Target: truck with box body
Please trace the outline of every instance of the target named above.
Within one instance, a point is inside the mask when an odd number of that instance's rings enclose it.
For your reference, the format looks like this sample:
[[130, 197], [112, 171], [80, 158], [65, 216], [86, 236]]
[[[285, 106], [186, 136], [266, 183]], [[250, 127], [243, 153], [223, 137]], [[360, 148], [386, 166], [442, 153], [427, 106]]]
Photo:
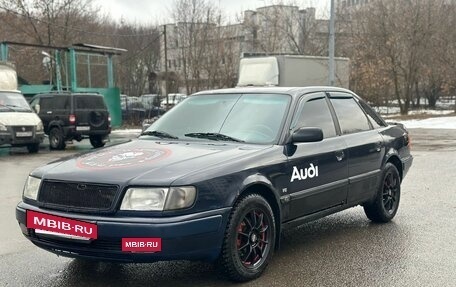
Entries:
[[[293, 87], [316, 86], [324, 86], [329, 84], [329, 57], [321, 57], [297, 55], [252, 56], [246, 55], [240, 61], [238, 86], [272, 86]], [[335, 86], [345, 88], [349, 88], [349, 59], [345, 58], [335, 57]]]

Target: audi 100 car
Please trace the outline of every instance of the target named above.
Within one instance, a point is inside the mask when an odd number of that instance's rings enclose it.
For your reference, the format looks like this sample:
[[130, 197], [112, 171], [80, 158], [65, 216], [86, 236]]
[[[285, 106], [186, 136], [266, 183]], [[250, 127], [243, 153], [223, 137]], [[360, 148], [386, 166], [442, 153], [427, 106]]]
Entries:
[[349, 90], [329, 87], [286, 88], [280, 87], [258, 88], [250, 87], [201, 92], [190, 96], [155, 122], [136, 140], [50, 163], [31, 172], [24, 187], [23, 200], [16, 208], [16, 216], [23, 234], [37, 246], [62, 256], [129, 262], [150, 262], [166, 260], [202, 260], [215, 261], [230, 279], [237, 281], [251, 280], [261, 275], [278, 247], [281, 231], [351, 207], [362, 205], [368, 218], [375, 222], [389, 222], [398, 210], [401, 192], [401, 182], [412, 164], [409, 134], [400, 124], [388, 124], [361, 99]]

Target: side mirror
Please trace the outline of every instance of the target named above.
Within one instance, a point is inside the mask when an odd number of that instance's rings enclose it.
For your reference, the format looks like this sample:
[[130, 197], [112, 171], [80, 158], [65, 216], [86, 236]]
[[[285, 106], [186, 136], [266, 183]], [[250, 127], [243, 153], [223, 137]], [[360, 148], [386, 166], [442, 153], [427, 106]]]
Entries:
[[37, 104], [36, 105], [35, 104], [33, 108], [38, 115], [40, 111], [40, 106], [41, 105]]
[[318, 128], [308, 127], [304, 127], [295, 131], [291, 136], [290, 143], [295, 143], [318, 142], [323, 140], [323, 133], [322, 129]]

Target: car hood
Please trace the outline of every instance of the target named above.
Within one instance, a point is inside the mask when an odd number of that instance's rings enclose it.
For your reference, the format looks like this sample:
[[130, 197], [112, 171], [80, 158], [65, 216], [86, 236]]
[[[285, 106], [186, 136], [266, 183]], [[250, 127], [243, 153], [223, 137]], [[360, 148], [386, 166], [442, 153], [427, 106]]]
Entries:
[[40, 122], [40, 118], [34, 113], [30, 112], [0, 112], [0, 124], [7, 126], [36, 126]]
[[63, 159], [37, 169], [31, 174], [46, 179], [83, 182], [92, 182], [125, 185], [143, 185], [166, 186], [170, 185], [176, 180], [182, 177], [190, 178], [189, 174], [197, 172], [201, 174], [207, 170], [207, 176], [210, 177], [210, 169], [217, 165], [249, 156], [271, 147], [262, 145], [247, 145], [231, 143], [221, 143], [215, 142], [214, 144], [190, 142], [164, 142], [138, 139], [127, 143], [109, 147], [67, 159]]

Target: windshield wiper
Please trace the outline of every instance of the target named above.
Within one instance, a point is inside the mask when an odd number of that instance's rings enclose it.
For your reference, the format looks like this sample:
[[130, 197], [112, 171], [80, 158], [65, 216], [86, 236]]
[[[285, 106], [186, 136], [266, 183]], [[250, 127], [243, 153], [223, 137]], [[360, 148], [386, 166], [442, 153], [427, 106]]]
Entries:
[[16, 112], [16, 110], [12, 107], [16, 107], [18, 106], [10, 105], [0, 104], [0, 107], [3, 107]]
[[207, 139], [211, 140], [220, 141], [228, 141], [241, 142], [245, 142], [245, 141], [232, 137], [223, 134], [217, 133], [212, 133], [206, 132], [208, 133], [191, 133], [185, 134], [186, 137], [190, 137]]
[[141, 137], [142, 135], [155, 136], [160, 138], [177, 139], [179, 138], [166, 132], [160, 131], [145, 131], [141, 133]]

